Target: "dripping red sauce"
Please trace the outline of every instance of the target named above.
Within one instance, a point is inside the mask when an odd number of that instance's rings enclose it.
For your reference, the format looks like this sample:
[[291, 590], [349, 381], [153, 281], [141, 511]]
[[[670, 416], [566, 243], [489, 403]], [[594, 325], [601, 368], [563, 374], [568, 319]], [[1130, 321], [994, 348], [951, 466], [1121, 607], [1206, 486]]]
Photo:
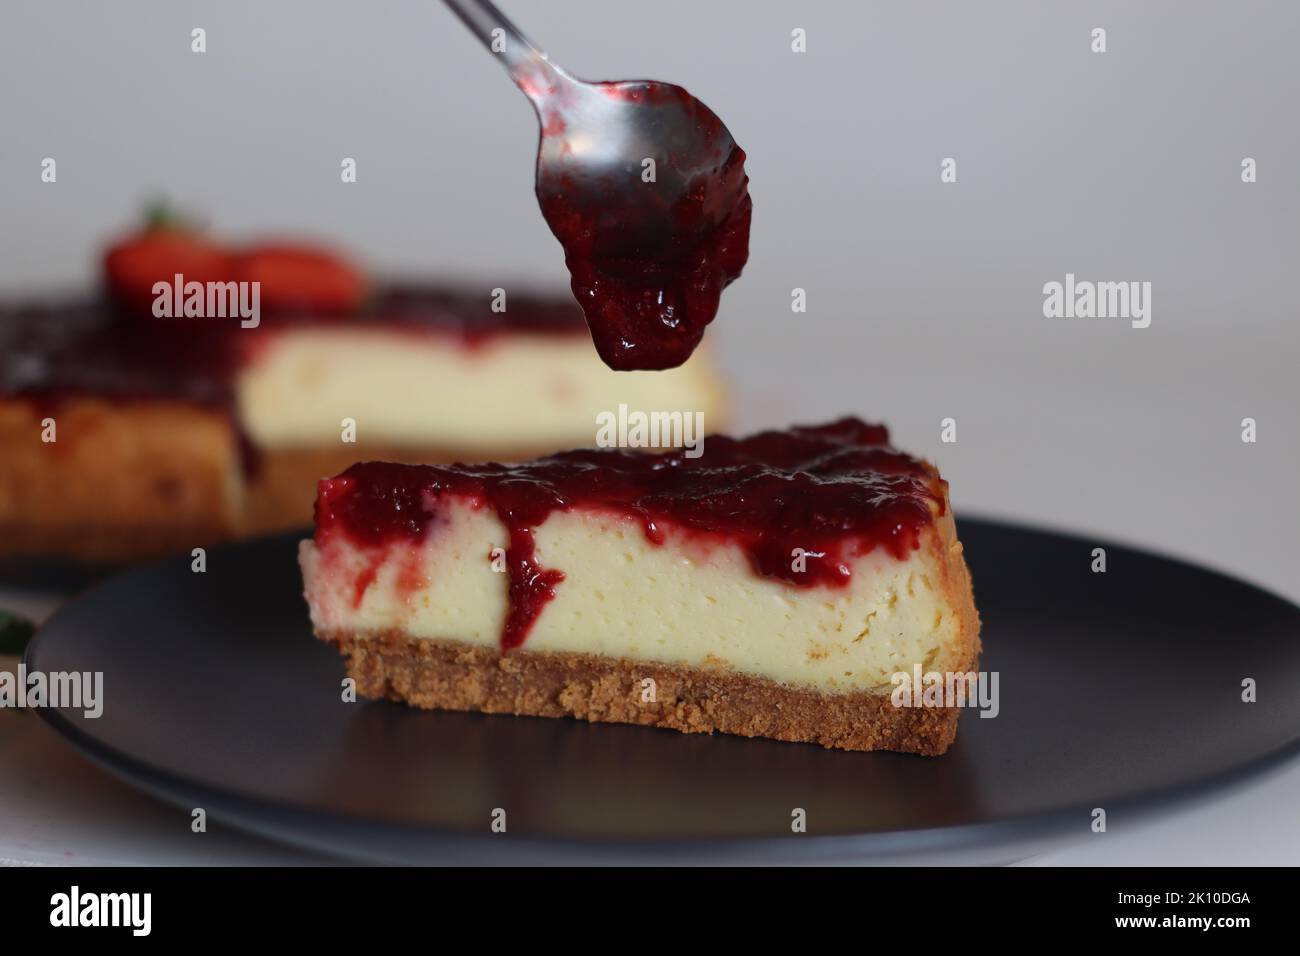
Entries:
[[[649, 541], [662, 545], [666, 528], [740, 546], [757, 574], [800, 587], [846, 587], [851, 578], [851, 559], [879, 547], [901, 561], [919, 546], [921, 532], [944, 506], [945, 484], [929, 465], [889, 446], [886, 428], [846, 418], [824, 425], [763, 432], [741, 439], [709, 437], [702, 456], [692, 460], [679, 451], [651, 454], [615, 449], [575, 450], [521, 465], [432, 466], [366, 462], [320, 483], [316, 508], [316, 542], [324, 547], [335, 533], [380, 556], [396, 545], [414, 545], [437, 533], [439, 502], [444, 496], [460, 496], [493, 508], [509, 534], [506, 562], [509, 579], [509, 607], [500, 642], [503, 652], [522, 645], [536, 619], [564, 579], [562, 571], [539, 565], [532, 534], [553, 512], [573, 508], [601, 510], [639, 520]], [[805, 561], [794, 561], [794, 549], [802, 549]]]
[[[538, 196], [544, 218], [564, 249], [572, 290], [586, 316], [598, 354], [615, 370], [664, 369], [680, 366], [692, 353], [717, 313], [722, 290], [739, 276], [747, 260], [752, 210], [743, 150], [733, 145], [718, 165], [689, 179], [675, 202], [655, 200], [677, 189], [657, 191], [655, 185], [640, 183], [640, 160], [629, 166], [626, 177], [610, 184], [584, 182], [580, 191], [564, 177], [538, 180]], [[651, 105], [671, 100], [687, 112], [704, 150], [711, 140], [730, 137], [717, 115], [678, 86], [629, 81], [597, 85], [610, 97]], [[691, 165], [692, 156], [660, 156], [659, 177], [668, 176], [679, 165]], [[588, 196], [598, 186], [601, 199], [598, 205], [580, 204], [573, 197]], [[563, 133], [563, 123], [544, 119], [544, 132]]]

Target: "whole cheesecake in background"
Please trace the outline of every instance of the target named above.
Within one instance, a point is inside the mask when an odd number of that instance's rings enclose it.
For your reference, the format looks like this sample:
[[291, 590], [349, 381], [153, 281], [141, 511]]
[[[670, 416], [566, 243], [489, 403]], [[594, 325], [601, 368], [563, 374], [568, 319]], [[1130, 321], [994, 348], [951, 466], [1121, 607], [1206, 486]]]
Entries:
[[521, 465], [413, 466], [379, 462], [360, 463], [319, 485], [315, 537], [300, 548], [305, 590], [316, 635], [340, 649], [361, 694], [426, 707], [608, 721], [808, 742], [844, 749], [943, 753], [954, 739], [959, 711], [954, 707], [896, 707], [891, 698], [896, 673], [969, 673], [977, 666], [979, 621], [944, 482], [932, 466], [890, 447], [886, 428], [846, 418], [826, 425], [760, 433], [744, 439], [708, 437], [701, 456], [606, 449], [567, 452]]
[[[209, 545], [222, 539], [310, 524], [316, 481], [364, 457], [394, 461], [519, 460], [596, 440], [596, 416], [625, 404], [636, 410], [702, 412], [708, 428], [720, 427], [725, 413], [722, 387], [706, 355], [668, 373], [616, 373], [593, 353], [581, 310], [569, 298], [506, 293], [504, 301], [488, 287], [376, 284], [330, 251], [287, 241], [228, 249], [172, 225], [155, 226], [114, 246], [106, 257], [106, 296], [90, 300], [0, 306], [0, 556], [48, 556], [114, 562]], [[190, 282], [258, 282], [262, 312], [255, 327], [243, 327], [238, 316], [156, 316], [154, 284], [180, 273]]]

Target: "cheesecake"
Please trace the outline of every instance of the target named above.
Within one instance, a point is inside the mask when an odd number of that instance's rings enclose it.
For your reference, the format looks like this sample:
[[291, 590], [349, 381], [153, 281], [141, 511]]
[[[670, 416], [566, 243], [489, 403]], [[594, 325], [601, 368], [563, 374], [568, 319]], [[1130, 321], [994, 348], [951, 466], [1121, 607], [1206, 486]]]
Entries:
[[340, 650], [360, 695], [427, 708], [560, 717], [816, 743], [831, 748], [941, 754], [953, 743], [959, 714], [958, 706], [896, 707], [898, 675], [917, 671], [966, 675], [978, 665], [979, 621], [944, 482], [932, 465], [892, 448], [885, 428], [848, 418], [824, 425], [763, 432], [741, 439], [710, 435], [695, 458], [682, 450], [649, 453], [617, 448], [574, 450], [523, 464], [431, 465], [362, 462], [319, 484], [314, 536], [299, 547], [305, 595], [316, 637]]
[[[364, 276], [341, 255], [309, 246], [279, 242], [229, 249], [176, 230], [155, 228], [117, 243], [106, 257], [104, 295], [59, 301], [0, 304], [0, 558], [55, 557], [112, 564], [205, 546], [230, 538], [309, 526], [317, 481], [367, 457], [392, 461], [523, 460], [561, 448], [595, 444], [600, 416], [623, 406], [642, 411], [702, 415], [707, 428], [721, 427], [726, 410], [720, 382], [707, 355], [667, 372], [614, 373], [593, 352], [581, 310], [569, 297], [453, 284], [379, 282]], [[261, 313], [253, 318], [184, 315], [169, 288], [182, 275], [207, 284], [228, 281], [257, 290]]]

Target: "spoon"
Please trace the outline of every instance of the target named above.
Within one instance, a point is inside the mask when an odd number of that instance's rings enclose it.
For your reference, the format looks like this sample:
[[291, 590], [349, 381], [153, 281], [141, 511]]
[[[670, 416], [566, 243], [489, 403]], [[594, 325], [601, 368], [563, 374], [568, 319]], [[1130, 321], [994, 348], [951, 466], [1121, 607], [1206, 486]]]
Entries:
[[669, 369], [687, 360], [716, 314], [722, 289], [739, 275], [747, 259], [751, 206], [744, 167], [745, 154], [715, 114], [678, 85], [649, 81], [588, 82], [574, 78], [549, 60], [489, 0], [444, 0], [454, 13], [494, 53], [533, 105], [541, 126], [535, 190], [544, 217], [565, 251], [573, 292], [586, 316], [599, 355], [612, 369]]

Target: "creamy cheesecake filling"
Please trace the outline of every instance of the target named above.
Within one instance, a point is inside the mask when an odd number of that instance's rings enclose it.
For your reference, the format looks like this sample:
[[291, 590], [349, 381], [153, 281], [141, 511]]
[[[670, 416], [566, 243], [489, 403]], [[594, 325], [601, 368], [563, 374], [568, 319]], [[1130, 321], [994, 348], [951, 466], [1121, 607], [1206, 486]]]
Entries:
[[[892, 674], [913, 668], [948, 670], [959, 667], [960, 612], [947, 603], [930, 539], [903, 561], [878, 548], [852, 560], [848, 586], [800, 588], [755, 573], [745, 552], [734, 544], [663, 527], [663, 543], [649, 541], [639, 520], [595, 510], [556, 511], [534, 531], [537, 563], [564, 576], [530, 628], [525, 645], [527, 651], [580, 653], [732, 671], [826, 692], [888, 692]], [[507, 573], [494, 569], [493, 550], [508, 547], [509, 533], [492, 509], [470, 499], [450, 499], [440, 509], [433, 528], [415, 548], [402, 540], [369, 548], [339, 536], [302, 544], [301, 559], [313, 624], [320, 633], [399, 631], [414, 639], [444, 639], [497, 648], [509, 609]]]
[[435, 443], [471, 453], [500, 454], [502, 449], [537, 450], [594, 444], [597, 414], [616, 409], [620, 403], [639, 411], [703, 412], [707, 430], [720, 429], [724, 412], [707, 358], [701, 355], [680, 368], [662, 372], [613, 372], [598, 359], [585, 335], [529, 334], [498, 335], [467, 343], [461, 334], [395, 329], [318, 326], [290, 329], [270, 337], [240, 370], [235, 383], [241, 421], [256, 445], [265, 448], [338, 444], [344, 418], [356, 421], [358, 440], [425, 447]]
[[825, 691], [879, 691], [901, 670], [956, 667], [968, 655], [974, 614], [943, 481], [931, 465], [891, 448], [886, 429], [847, 418], [822, 425], [709, 440], [701, 458], [682, 451], [640, 454], [618, 449], [576, 450], [517, 465], [412, 466], [380, 462], [361, 463], [318, 485], [315, 538], [301, 552], [308, 599], [318, 634], [403, 636], [413, 640], [446, 639], [512, 652], [565, 652], [731, 671]]

